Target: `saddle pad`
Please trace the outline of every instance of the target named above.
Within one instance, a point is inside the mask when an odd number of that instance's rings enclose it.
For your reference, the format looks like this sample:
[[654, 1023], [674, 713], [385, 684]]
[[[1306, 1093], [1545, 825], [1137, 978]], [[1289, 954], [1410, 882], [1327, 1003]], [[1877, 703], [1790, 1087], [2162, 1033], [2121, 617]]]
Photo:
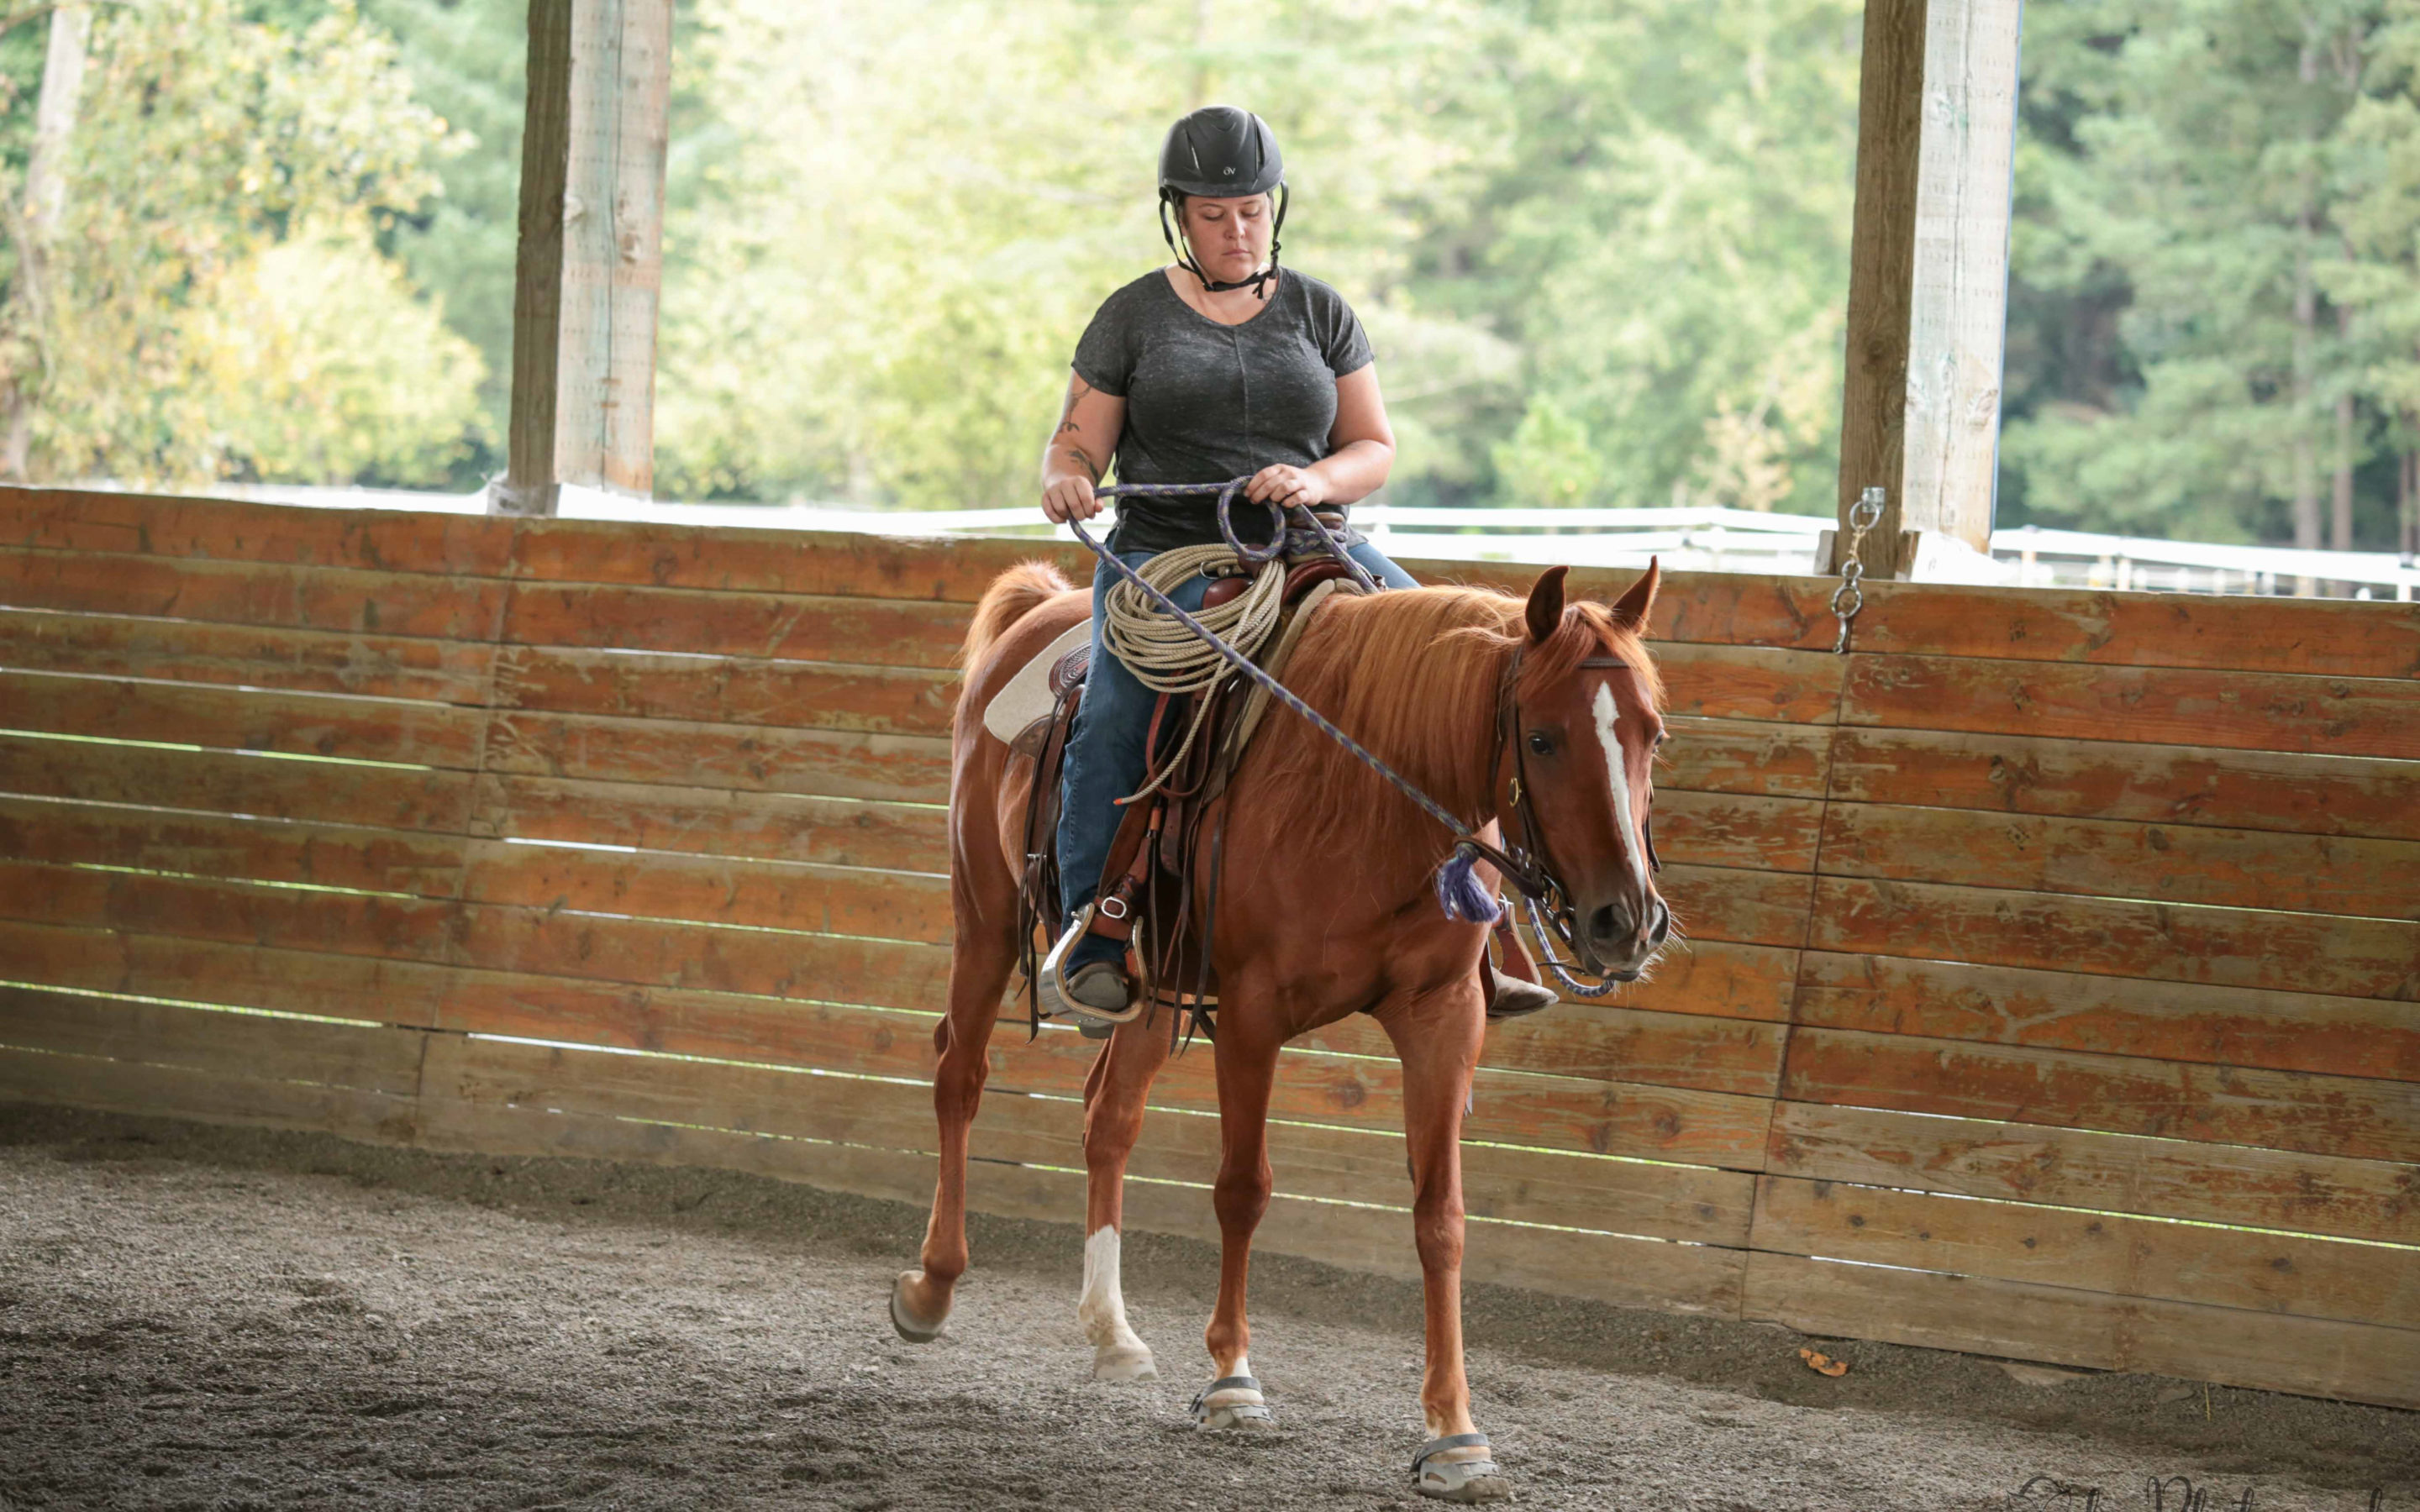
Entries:
[[1051, 670], [1062, 657], [1080, 644], [1088, 643], [1093, 630], [1090, 618], [1078, 622], [1021, 667], [986, 705], [984, 715], [985, 728], [1004, 743], [1013, 742], [1027, 726], [1051, 713], [1055, 702], [1047, 686]]

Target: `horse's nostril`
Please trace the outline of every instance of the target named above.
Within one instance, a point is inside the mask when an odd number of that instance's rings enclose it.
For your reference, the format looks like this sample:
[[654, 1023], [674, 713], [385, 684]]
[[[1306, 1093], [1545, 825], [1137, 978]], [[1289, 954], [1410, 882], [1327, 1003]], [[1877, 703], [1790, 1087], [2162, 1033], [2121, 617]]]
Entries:
[[1670, 911], [1661, 899], [1654, 900], [1655, 920], [1649, 937], [1649, 946], [1659, 947], [1668, 939], [1672, 920]]
[[1592, 912], [1589, 918], [1588, 931], [1590, 941], [1600, 947], [1612, 948], [1624, 938], [1629, 931], [1613, 904], [1606, 904]]

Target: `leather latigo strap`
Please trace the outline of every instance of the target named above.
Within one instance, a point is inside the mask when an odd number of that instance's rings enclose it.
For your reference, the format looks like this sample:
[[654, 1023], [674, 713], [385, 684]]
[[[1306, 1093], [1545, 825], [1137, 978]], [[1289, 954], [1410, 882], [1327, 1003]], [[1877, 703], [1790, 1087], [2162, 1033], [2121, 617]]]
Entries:
[[1148, 887], [1164, 807], [1156, 800], [1129, 809], [1111, 845], [1088, 933], [1123, 943], [1132, 938], [1136, 911]]

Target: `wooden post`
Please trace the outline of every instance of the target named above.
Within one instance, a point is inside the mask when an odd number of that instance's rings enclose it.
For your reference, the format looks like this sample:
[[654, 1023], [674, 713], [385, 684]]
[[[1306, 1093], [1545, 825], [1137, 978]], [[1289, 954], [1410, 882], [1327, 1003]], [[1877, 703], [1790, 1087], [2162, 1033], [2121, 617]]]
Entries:
[[489, 493], [491, 514], [554, 515], [562, 485], [572, 484], [645, 497], [652, 488], [652, 413], [671, 48], [672, 0], [530, 0], [528, 85], [520, 199], [508, 472]]
[[1843, 534], [1849, 508], [1869, 485], [1887, 489], [1882, 523], [1868, 537], [1862, 556], [1869, 577], [1908, 577], [1927, 534], [1988, 556], [1993, 501], [2004, 342], [2020, 0], [1869, 0], [1866, 15], [1838, 504]]

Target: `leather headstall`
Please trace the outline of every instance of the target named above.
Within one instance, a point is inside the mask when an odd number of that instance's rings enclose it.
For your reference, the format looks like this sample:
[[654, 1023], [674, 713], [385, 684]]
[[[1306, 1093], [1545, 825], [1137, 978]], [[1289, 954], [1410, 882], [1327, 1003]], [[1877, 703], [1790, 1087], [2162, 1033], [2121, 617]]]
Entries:
[[[1576, 950], [1576, 918], [1544, 841], [1526, 772], [1517, 689], [1526, 645], [1514, 647], [1499, 684], [1495, 749], [1491, 763], [1491, 780], [1500, 781], [1508, 748], [1512, 758], [1509, 795], [1498, 785], [1499, 809], [1509, 808], [1521, 831], [1518, 843], [1507, 842], [1505, 859], [1488, 856], [1516, 889], [1538, 901], [1566, 948]], [[1587, 656], [1577, 664], [1579, 670], [1629, 668], [1629, 662], [1614, 656]], [[1652, 872], [1662, 870], [1652, 841], [1652, 817], [1641, 825], [1646, 858]]]

